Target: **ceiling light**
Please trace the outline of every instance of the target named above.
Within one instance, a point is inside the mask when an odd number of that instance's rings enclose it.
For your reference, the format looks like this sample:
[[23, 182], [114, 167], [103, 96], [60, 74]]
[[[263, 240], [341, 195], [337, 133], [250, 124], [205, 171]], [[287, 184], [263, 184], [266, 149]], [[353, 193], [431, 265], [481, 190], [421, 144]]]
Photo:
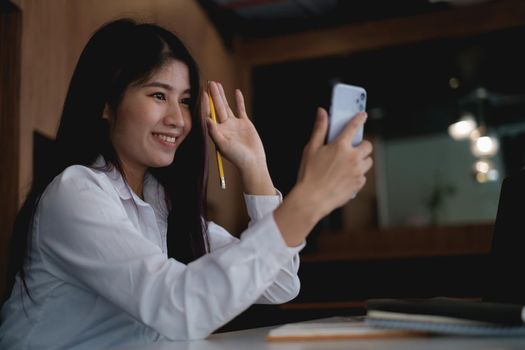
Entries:
[[448, 128], [448, 132], [451, 137], [456, 140], [460, 140], [467, 139], [473, 131], [477, 128], [477, 124], [475, 119], [473, 115], [469, 113], [465, 113], [458, 121], [452, 124]]
[[476, 172], [487, 173], [492, 168], [492, 164], [487, 160], [479, 160], [475, 163], [474, 168], [474, 169]]
[[481, 136], [471, 142], [471, 150], [474, 156], [479, 157], [487, 157], [494, 156], [497, 152], [499, 148], [499, 143], [496, 137], [490, 136]]

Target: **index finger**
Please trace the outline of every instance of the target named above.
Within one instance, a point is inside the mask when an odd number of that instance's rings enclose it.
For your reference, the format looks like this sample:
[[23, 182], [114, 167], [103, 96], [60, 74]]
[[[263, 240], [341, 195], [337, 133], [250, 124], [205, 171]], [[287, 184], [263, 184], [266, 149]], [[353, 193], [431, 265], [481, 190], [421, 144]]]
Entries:
[[228, 119], [228, 113], [226, 107], [222, 98], [218, 83], [212, 81], [210, 82], [209, 83], [209, 93], [211, 94], [213, 101], [215, 109], [217, 120], [217, 122], [221, 123]]
[[367, 118], [367, 113], [365, 112], [360, 112], [356, 114], [356, 115], [345, 127], [341, 133], [337, 138], [345, 138], [343, 139], [353, 140], [353, 139], [359, 128], [363, 125]]

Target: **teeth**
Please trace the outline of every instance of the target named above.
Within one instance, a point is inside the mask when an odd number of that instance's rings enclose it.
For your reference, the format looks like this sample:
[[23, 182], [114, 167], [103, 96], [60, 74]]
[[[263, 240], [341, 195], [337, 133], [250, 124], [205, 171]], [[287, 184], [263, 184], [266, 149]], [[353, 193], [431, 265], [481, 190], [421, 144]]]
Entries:
[[176, 138], [171, 136], [168, 136], [160, 134], [154, 134], [154, 136], [155, 136], [162, 140], [166, 142], [173, 143], [175, 143]]

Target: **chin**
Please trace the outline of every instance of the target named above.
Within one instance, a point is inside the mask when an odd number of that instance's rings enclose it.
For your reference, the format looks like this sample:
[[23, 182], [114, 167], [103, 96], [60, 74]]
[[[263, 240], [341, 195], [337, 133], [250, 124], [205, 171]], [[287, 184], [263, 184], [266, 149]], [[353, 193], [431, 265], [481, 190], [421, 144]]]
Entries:
[[174, 156], [170, 157], [167, 157], [159, 158], [151, 162], [150, 167], [155, 168], [159, 168], [166, 167], [172, 164], [174, 159]]
[[157, 165], [156, 167], [160, 168], [170, 166], [173, 162], [173, 158], [171, 161], [167, 162], [163, 162]]

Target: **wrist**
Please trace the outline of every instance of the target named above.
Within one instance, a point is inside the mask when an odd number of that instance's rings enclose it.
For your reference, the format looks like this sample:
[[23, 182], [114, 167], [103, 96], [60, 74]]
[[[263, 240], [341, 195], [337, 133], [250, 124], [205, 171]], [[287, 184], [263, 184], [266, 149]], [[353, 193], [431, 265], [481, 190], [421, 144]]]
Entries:
[[244, 190], [245, 193], [253, 195], [276, 195], [275, 188], [272, 181], [265, 161], [262, 162], [254, 163], [248, 166], [243, 167], [240, 171]]
[[315, 190], [300, 182], [298, 182], [292, 189], [287, 197], [290, 197], [291, 201], [293, 201], [295, 207], [297, 211], [301, 213], [312, 226], [314, 225], [326, 215], [329, 213], [323, 206], [323, 202], [320, 197]]
[[275, 210], [274, 215], [275, 220], [280, 230], [287, 245], [291, 247], [296, 246], [302, 243], [317, 223], [324, 215], [324, 211], [319, 207], [319, 203], [315, 200], [315, 196], [312, 196], [306, 187], [300, 185], [296, 185], [283, 201], [283, 203]]

